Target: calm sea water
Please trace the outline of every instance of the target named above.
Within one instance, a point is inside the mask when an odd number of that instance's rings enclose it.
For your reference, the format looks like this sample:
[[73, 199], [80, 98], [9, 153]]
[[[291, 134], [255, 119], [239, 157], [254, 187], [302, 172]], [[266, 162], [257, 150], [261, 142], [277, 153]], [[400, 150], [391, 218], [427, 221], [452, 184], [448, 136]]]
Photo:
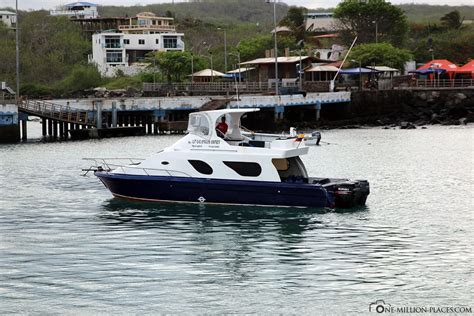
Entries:
[[[390, 130], [372, 129], [327, 131], [323, 133], [324, 145], [310, 148], [310, 154], [304, 160], [311, 175], [369, 179], [372, 191], [365, 208], [331, 212], [324, 209], [285, 209], [196, 205], [138, 204], [115, 200], [94, 176], [82, 177], [80, 169], [88, 166], [82, 157], [144, 157], [176, 141], [179, 137], [157, 136], [56, 143], [31, 142], [24, 144], [0, 146], [0, 313], [28, 313], [51, 314], [76, 313], [134, 314], [177, 313], [340, 314], [368, 312], [370, 303], [380, 299], [393, 306], [473, 306], [473, 239], [474, 126], [462, 127], [430, 127], [425, 130]], [[30, 124], [30, 135], [40, 137], [40, 124]]]

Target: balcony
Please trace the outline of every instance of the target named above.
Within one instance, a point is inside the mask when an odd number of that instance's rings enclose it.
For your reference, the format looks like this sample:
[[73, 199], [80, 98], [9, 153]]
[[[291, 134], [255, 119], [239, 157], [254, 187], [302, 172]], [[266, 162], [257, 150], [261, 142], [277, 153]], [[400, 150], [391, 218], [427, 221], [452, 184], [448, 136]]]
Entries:
[[111, 49], [119, 49], [123, 48], [122, 44], [118, 43], [104, 43], [106, 44], [102, 44], [102, 48]]
[[96, 10], [86, 9], [84, 10], [51, 10], [50, 13], [51, 16], [59, 16], [78, 17], [92, 18], [98, 16], [98, 12]]
[[166, 32], [176, 32], [176, 29], [174, 25], [120, 25], [118, 30], [125, 31], [141, 31], [150, 30]]

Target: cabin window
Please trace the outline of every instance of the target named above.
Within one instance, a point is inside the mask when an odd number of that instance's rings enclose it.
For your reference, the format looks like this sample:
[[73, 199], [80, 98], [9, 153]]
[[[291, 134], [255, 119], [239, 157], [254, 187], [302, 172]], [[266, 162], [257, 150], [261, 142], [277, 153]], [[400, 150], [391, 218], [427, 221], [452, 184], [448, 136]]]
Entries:
[[287, 159], [283, 158], [284, 159], [272, 159], [272, 162], [275, 167], [277, 170], [278, 171], [287, 171], [289, 168], [289, 162]]
[[143, 39], [139, 39], [138, 41], [139, 45], [144, 45], [145, 44], [145, 40]]
[[167, 161], [162, 161], [161, 164], [163, 165], [167, 165], [170, 163]]
[[257, 163], [251, 162], [240, 162], [224, 161], [223, 163], [228, 167], [235, 171], [235, 172], [241, 176], [250, 177], [257, 177], [261, 174], [262, 170], [261, 166]]
[[294, 181], [297, 179], [307, 179], [308, 175], [304, 165], [300, 158], [301, 157], [289, 157], [291, 158], [277, 159], [272, 159], [272, 162], [278, 173], [280, 177], [281, 181], [288, 182]]
[[188, 160], [188, 161], [193, 167], [196, 171], [202, 174], [209, 175], [210, 175], [214, 172], [213, 171], [212, 167], [205, 162], [200, 160]]

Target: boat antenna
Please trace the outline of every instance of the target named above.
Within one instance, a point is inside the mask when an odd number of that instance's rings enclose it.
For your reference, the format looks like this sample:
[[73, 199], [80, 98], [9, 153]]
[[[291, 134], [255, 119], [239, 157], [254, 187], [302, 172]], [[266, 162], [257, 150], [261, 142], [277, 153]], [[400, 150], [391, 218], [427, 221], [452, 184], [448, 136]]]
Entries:
[[338, 69], [333, 79], [331, 80], [330, 85], [330, 91], [333, 92], [334, 90], [335, 85], [335, 81], [340, 71], [349, 55], [352, 49], [356, 42], [358, 37], [356, 36], [353, 41], [343, 60]]

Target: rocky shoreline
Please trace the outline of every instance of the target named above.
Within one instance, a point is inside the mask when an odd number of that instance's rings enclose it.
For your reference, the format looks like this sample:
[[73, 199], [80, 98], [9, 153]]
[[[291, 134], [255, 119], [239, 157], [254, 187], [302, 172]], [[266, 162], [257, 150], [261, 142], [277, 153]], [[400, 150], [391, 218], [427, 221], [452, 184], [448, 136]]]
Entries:
[[[363, 126], [389, 128], [412, 129], [425, 126], [434, 125], [466, 125], [474, 122], [474, 88], [457, 91], [449, 90], [397, 90], [385, 91], [354, 93], [350, 114], [356, 116], [353, 118], [329, 122], [323, 121], [319, 124], [320, 128], [357, 128]], [[359, 113], [360, 117], [355, 113]]]

